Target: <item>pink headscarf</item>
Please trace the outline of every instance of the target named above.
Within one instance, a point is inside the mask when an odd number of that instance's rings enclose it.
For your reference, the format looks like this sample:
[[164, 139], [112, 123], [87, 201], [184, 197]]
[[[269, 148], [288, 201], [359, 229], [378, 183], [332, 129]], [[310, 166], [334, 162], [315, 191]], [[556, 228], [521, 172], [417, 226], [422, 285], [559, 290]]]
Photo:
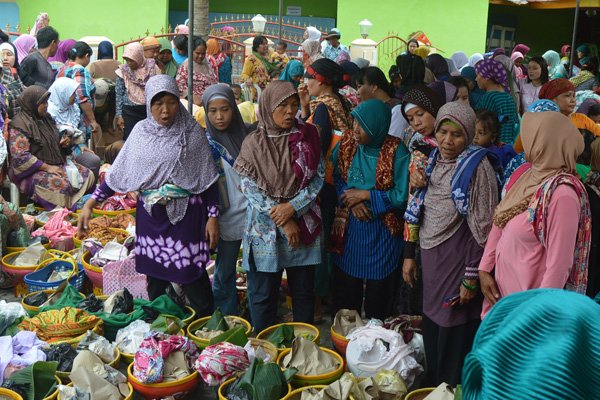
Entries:
[[23, 59], [28, 55], [30, 51], [36, 44], [36, 39], [31, 35], [27, 34], [23, 34], [18, 37], [13, 43], [17, 51], [17, 55], [19, 64], [22, 63]]
[[146, 83], [152, 76], [160, 74], [160, 69], [156, 65], [154, 59], [145, 59], [142, 45], [138, 41], [127, 45], [124, 51], [123, 57], [128, 58], [134, 61], [138, 64], [138, 68], [132, 71], [127, 63], [120, 65], [116, 72], [117, 76], [124, 80], [128, 96], [130, 100], [137, 104], [142, 105], [146, 103], [145, 94], [145, 89]]
[[77, 40], [71, 39], [61, 40], [60, 42], [55, 56], [48, 58], [48, 62], [57, 61], [63, 63], [65, 63], [68, 58], [68, 53], [73, 47]]
[[179, 25], [176, 27], [176, 31], [178, 34], [182, 34], [186, 35], [189, 34], [189, 27], [185, 25]]
[[519, 58], [523, 58], [524, 60], [524, 57], [522, 53], [517, 51], [512, 53], [511, 57], [510, 57], [513, 62], [517, 59]]

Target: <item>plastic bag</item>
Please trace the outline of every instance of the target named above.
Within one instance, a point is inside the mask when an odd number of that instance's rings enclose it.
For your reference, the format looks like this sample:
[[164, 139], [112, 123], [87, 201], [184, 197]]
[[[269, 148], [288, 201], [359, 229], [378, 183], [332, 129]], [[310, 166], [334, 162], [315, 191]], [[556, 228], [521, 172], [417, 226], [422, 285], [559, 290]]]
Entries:
[[104, 363], [109, 363], [115, 360], [115, 346], [109, 342], [106, 338], [88, 330], [84, 337], [77, 346], [77, 351], [89, 350], [96, 354]]
[[57, 389], [59, 390], [59, 396], [61, 400], [90, 400], [90, 393], [82, 389], [73, 386], [57, 385]]
[[7, 242], [7, 246], [12, 247], [27, 247], [30, 236], [28, 229], [21, 227], [17, 231], [13, 231], [9, 233]]
[[120, 291], [114, 293], [104, 302], [104, 306], [103, 311], [114, 315], [118, 314], [123, 313], [127, 314], [133, 311], [133, 297], [127, 288], [125, 288]]
[[121, 352], [129, 354], [134, 354], [137, 350], [142, 342], [145, 334], [150, 331], [150, 325], [142, 320], [137, 320], [118, 331], [114, 342]]
[[379, 391], [387, 394], [386, 399], [394, 400], [398, 400], [403, 399], [408, 392], [406, 384], [404, 380], [397, 371], [384, 370], [380, 370], [373, 378], [379, 388]]
[[152, 307], [146, 306], [142, 306], [143, 311], [146, 313], [146, 318], [145, 316], [144, 321], [150, 324], [156, 320], [160, 315], [160, 311]]
[[61, 343], [57, 345], [52, 345], [48, 348], [41, 348], [46, 354], [46, 361], [58, 361], [57, 370], [59, 371], [66, 372], [70, 372], [73, 366], [73, 362], [78, 353], [72, 346], [67, 343]]
[[27, 399], [28, 397], [27, 392], [30, 386], [30, 383], [16, 383], [10, 380], [5, 380], [1, 386], [0, 387], [10, 390], [20, 395], [23, 399]]
[[90, 252], [92, 258], [91, 261], [94, 266], [94, 259], [97, 254], [101, 251], [103, 247], [101, 243], [98, 241], [94, 239], [86, 239], [82, 244], [82, 245], [86, 250]]
[[27, 214], [32, 216], [36, 216], [40, 213], [39, 212], [35, 207], [35, 204], [33, 203], [29, 203], [25, 208], [23, 214]]
[[47, 237], [43, 236], [37, 236], [39, 237], [34, 237], [29, 239], [27, 243], [27, 247], [39, 242], [43, 245], [47, 244], [49, 243], [49, 239]]
[[1, 334], [18, 319], [21, 317], [26, 317], [27, 315], [24, 309], [20, 303], [8, 303], [3, 300], [0, 303], [0, 334]]
[[104, 301], [103, 301], [99, 299], [93, 294], [90, 295], [90, 296], [86, 298], [78, 304], [77, 308], [93, 313], [100, 311], [102, 311], [104, 307]]

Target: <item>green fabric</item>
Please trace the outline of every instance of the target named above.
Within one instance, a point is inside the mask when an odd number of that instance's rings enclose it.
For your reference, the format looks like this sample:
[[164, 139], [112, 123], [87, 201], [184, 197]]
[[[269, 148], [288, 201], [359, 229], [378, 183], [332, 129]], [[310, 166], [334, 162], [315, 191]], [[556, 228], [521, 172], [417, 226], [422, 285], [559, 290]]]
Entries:
[[453, 121], [449, 120], [444, 120], [440, 125], [440, 126], [449, 125], [456, 129], [462, 129], [462, 128], [458, 126], [458, 124]]
[[292, 79], [292, 77], [300, 75], [301, 77], [304, 73], [304, 67], [300, 61], [296, 60], [290, 60], [287, 64], [282, 73], [279, 80], [284, 80], [293, 83], [296, 88], [299, 86], [300, 81], [296, 81]]
[[236, 345], [242, 347], [246, 345], [248, 341], [245, 332], [245, 326], [238, 326], [237, 328], [233, 328], [213, 338], [209, 341], [209, 345], [211, 345], [223, 342], [228, 342]]
[[294, 330], [293, 326], [285, 324], [281, 324], [266, 340], [272, 343], [278, 348], [287, 348], [291, 347], [294, 336]]
[[576, 170], [577, 172], [580, 176], [583, 181], [587, 178], [588, 175], [591, 171], [591, 167], [588, 165], [581, 164], [577, 163], [576, 166]]
[[252, 362], [248, 370], [237, 383], [236, 387], [244, 389], [251, 395], [253, 399], [268, 400], [277, 400], [283, 398], [288, 391], [287, 384], [291, 379], [293, 375], [298, 371], [293, 367], [283, 372], [279, 365], [273, 362], [264, 364], [262, 360], [257, 357]]
[[[170, 61], [168, 63], [164, 64], [165, 70], [165, 74], [171, 76], [171, 77], [175, 77], [178, 69], [179, 68], [179, 64], [177, 63], [173, 57], [172, 57]], [[168, 50], [172, 52], [172, 49], [171, 44], [169, 40], [165, 38], [162, 38], [158, 40], [161, 45], [160, 52], [164, 50]]]
[[[350, 113], [359, 123], [371, 140], [366, 146], [361, 146], [374, 150], [378, 150], [374, 154], [378, 155], [381, 147], [389, 131], [391, 120], [391, 110], [385, 103], [377, 99], [372, 99], [361, 103]], [[360, 148], [357, 152], [357, 156], [360, 150]]]
[[29, 389], [27, 391], [27, 398], [30, 400], [41, 400], [50, 395], [56, 390], [56, 382], [55, 375], [58, 363], [56, 362], [50, 362], [38, 361], [18, 372], [9, 379], [16, 383], [30, 383]]
[[207, 328], [208, 330], [213, 331], [221, 330], [222, 331], [228, 331], [230, 328], [227, 323], [222, 313], [218, 307], [212, 315], [208, 322], [200, 327], [199, 329]]
[[[134, 299], [134, 312], [130, 314], [123, 313], [114, 315], [104, 312], [88, 313], [97, 316], [104, 321], [104, 336], [110, 341], [114, 341], [118, 330], [129, 325], [132, 322], [136, 320], [144, 320], [147, 316], [146, 312], [140, 307], [147, 306], [156, 309], [161, 314], [171, 315], [183, 320], [189, 317], [173, 300], [166, 295], [162, 295], [153, 301], [149, 301], [140, 299]], [[68, 285], [58, 303], [52, 306], [44, 307], [40, 308], [40, 312], [68, 307], [77, 307], [81, 301], [81, 297], [71, 285]]]
[[19, 324], [23, 321], [24, 317], [18, 317], [11, 325], [6, 328], [4, 332], [0, 332], [0, 336], [13, 336], [20, 332], [21, 331], [18, 327]]
[[275, 69], [276, 71], [277, 67], [274, 63], [272, 63], [266, 58], [261, 55], [257, 52], [253, 51], [253, 55], [259, 60], [261, 61], [264, 66], [267, 73], [269, 76]]

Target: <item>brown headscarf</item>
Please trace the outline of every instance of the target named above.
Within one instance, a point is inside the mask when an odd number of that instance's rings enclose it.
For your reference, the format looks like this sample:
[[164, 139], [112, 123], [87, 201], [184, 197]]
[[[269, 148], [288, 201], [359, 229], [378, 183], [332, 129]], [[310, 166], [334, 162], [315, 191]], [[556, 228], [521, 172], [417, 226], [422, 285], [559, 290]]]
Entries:
[[31, 153], [45, 163], [51, 165], [63, 165], [66, 161], [66, 156], [60, 144], [59, 133], [55, 123], [50, 114], [40, 117], [38, 113], [38, 106], [43, 103], [48, 101], [50, 94], [44, 87], [33, 85], [24, 90], [17, 99], [21, 109], [15, 116], [9, 124], [9, 128], [21, 131], [29, 140]]
[[526, 160], [532, 164], [531, 168], [525, 172], [511, 188], [506, 196], [497, 207], [494, 216], [494, 224], [502, 229], [515, 216], [525, 211], [538, 188], [548, 179], [558, 174], [564, 173], [576, 175], [576, 161], [578, 157], [584, 150], [584, 141], [581, 134], [568, 117], [552, 111], [535, 113], [529, 112], [524, 114], [521, 125], [521, 134]]
[[[243, 176], [248, 177], [256, 182], [263, 193], [272, 198], [278, 200], [293, 198], [298, 192], [298, 183], [292, 165], [293, 156], [288, 143], [288, 137], [291, 130], [284, 130], [277, 125], [273, 118], [273, 112], [282, 102], [292, 96], [297, 95], [296, 89], [291, 82], [276, 80], [270, 83], [260, 96], [259, 107], [260, 120], [256, 131], [249, 134], [244, 141], [240, 152], [235, 162], [234, 169]], [[296, 125], [291, 129], [297, 129]]]

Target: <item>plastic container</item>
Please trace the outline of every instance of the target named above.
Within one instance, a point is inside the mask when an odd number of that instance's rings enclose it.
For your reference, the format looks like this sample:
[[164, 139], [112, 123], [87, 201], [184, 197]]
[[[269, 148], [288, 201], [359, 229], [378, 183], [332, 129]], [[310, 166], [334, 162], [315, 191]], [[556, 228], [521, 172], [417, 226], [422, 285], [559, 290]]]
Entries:
[[276, 362], [277, 358], [279, 354], [275, 345], [265, 340], [254, 338], [248, 338], [248, 340], [251, 344], [251, 346], [255, 349], [260, 346], [265, 353], [271, 357], [269, 362]]
[[78, 291], [82, 290], [85, 273], [81, 264], [77, 264], [72, 256], [67, 253], [54, 250], [49, 250], [44, 257], [49, 254], [55, 255], [56, 254], [66, 257], [66, 260], [54, 258], [48, 259], [38, 266], [35, 271], [25, 276], [24, 280], [29, 293], [45, 290], [55, 290], [62, 284], [63, 280], [52, 282], [46, 282], [53, 271], [72, 271], [68, 278], [69, 283]]
[[[58, 395], [58, 388], [56, 388], [56, 390], [49, 396], [43, 399], [44, 400], [53, 400], [57, 399]], [[57, 382], [56, 385], [61, 385], [62, 383], [61, 379], [57, 376], [55, 374], [55, 378]]]
[[[221, 385], [218, 390], [218, 396], [219, 400], [228, 400], [225, 396], [225, 392], [228, 385], [234, 382], [236, 378], [235, 377], [228, 380]], [[288, 384], [288, 391], [286, 394], [281, 400], [286, 399], [288, 394], [292, 392], [292, 388], [290, 384]]]
[[[206, 348], [209, 344], [210, 340], [201, 338], [194, 335], [193, 333], [197, 330], [204, 324], [209, 321], [211, 317], [207, 316], [199, 319], [191, 323], [187, 328], [188, 337], [193, 340], [200, 349]], [[252, 330], [251, 324], [246, 320], [242, 318], [235, 316], [229, 316], [229, 317], [239, 321], [243, 324], [246, 329], [245, 333], [247, 337], [251, 334]]]
[[200, 379], [199, 372], [195, 371], [185, 378], [165, 383], [146, 384], [141, 382], [134, 377], [132, 372], [133, 364], [130, 364], [127, 369], [128, 378], [134, 390], [148, 400], [155, 399], [160, 399], [177, 394], [177, 399], [184, 399], [189, 393], [195, 389]]
[[86, 273], [93, 285], [93, 293], [97, 296], [103, 295], [103, 285], [102, 268], [96, 267], [90, 264], [91, 254], [90, 252], [85, 252], [82, 258], [83, 267]]
[[0, 396], [3, 396], [13, 400], [23, 400], [23, 398], [17, 393], [8, 389], [2, 388], [0, 388]]
[[[291, 380], [292, 387], [299, 387], [319, 385], [328, 385], [337, 380], [344, 374], [344, 360], [339, 354], [332, 350], [321, 347], [321, 350], [325, 351], [331, 357], [338, 361], [340, 365], [336, 370], [326, 374], [312, 376], [295, 374]], [[292, 351], [288, 348], [283, 350], [278, 357], [277, 362], [283, 369], [282, 363], [285, 356]]]
[[[70, 222], [72, 226], [77, 226], [79, 216], [77, 213], [73, 213], [73, 212], [69, 214], [70, 218]], [[35, 222], [37, 226], [43, 227], [46, 223], [38, 220], [37, 215], [35, 218]]]
[[136, 215], [136, 208], [132, 208], [134, 209], [115, 211], [106, 211], [97, 209], [93, 209], [92, 212], [92, 217], [94, 218], [104, 216], [106, 216], [110, 218], [114, 218], [120, 214], [131, 214], [134, 218]]
[[[25, 247], [9, 247], [5, 248], [7, 249], [6, 253], [7, 255], [10, 254], [17, 252], [21, 252], [25, 250], [27, 248]], [[48, 243], [43, 245], [43, 246], [46, 250], [50, 249], [52, 243], [51, 241]]]
[[331, 334], [332, 340], [336, 349], [342, 356], [345, 360], [347, 347], [349, 343], [349, 340], [344, 336], [335, 332], [333, 325], [331, 327]]
[[25, 275], [29, 274], [35, 271], [38, 265], [28, 266], [17, 266], [12, 264], [16, 258], [20, 255], [22, 251], [17, 252], [5, 255], [2, 259], [2, 270], [13, 278], [14, 289], [15, 297], [19, 297], [29, 294], [27, 287], [24, 281]]
[[[321, 343], [320, 342], [320, 337], [319, 330], [314, 326], [309, 324], [296, 322], [291, 322], [284, 325], [290, 325], [294, 327], [294, 336], [304, 333], [308, 333], [314, 336], [312, 341], [317, 344]], [[270, 327], [264, 330], [257, 335], [257, 338], [260, 339], [267, 340], [276, 329], [280, 326], [285, 324], [279, 324]], [[286, 349], [278, 348], [279, 354]]]
[[430, 388], [424, 388], [418, 389], [407, 394], [404, 400], [422, 400], [426, 398], [429, 394], [433, 392], [436, 388], [432, 387]]
[[[25, 310], [26, 310], [30, 317], [34, 317], [35, 316], [39, 313], [39, 308], [41, 307], [31, 306], [29, 305], [24, 302], [25, 298], [29, 297], [39, 292], [28, 293], [25, 297], [22, 298], [21, 303], [21, 304]], [[49, 296], [55, 292], [57, 290], [44, 290], [43, 292], [47, 294]], [[86, 297], [82, 292], [78, 293], [85, 298]]]

